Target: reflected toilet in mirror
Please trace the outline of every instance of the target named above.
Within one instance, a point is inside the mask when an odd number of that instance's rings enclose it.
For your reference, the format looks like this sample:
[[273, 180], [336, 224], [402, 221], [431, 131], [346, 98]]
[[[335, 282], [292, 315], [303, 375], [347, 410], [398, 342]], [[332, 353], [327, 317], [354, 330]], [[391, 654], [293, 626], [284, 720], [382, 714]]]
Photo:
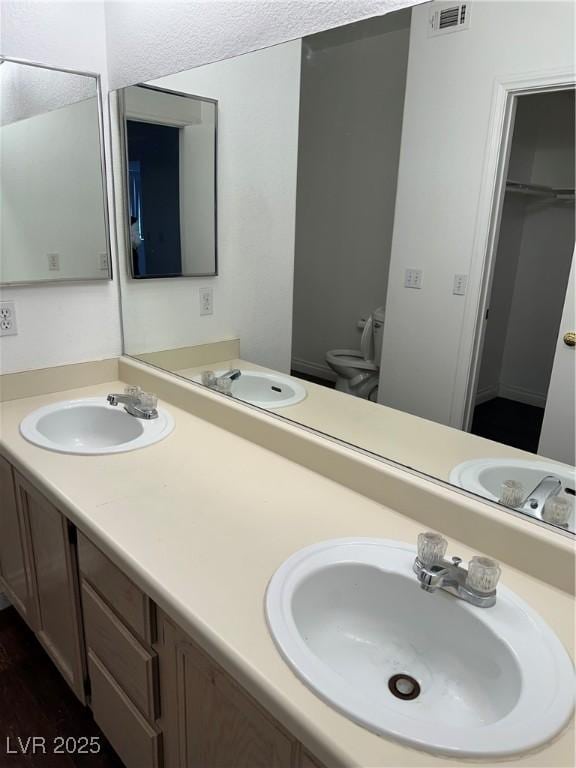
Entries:
[[[127, 167], [115, 166], [114, 185], [121, 192], [125, 270], [121, 274], [125, 353], [212, 389], [479, 496], [522, 519], [569, 533], [574, 532], [574, 347], [565, 341], [574, 330], [574, 71], [569, 34], [571, 18], [567, 4], [528, 3], [478, 3], [440, 28], [434, 4], [423, 4], [161, 78], [112, 94], [113, 139]], [[161, 153], [167, 191], [147, 215], [142, 169], [155, 152]], [[183, 164], [182, 101], [202, 110], [200, 122], [191, 119], [190, 164]], [[162, 118], [147, 116], [130, 105], [133, 93], [166, 100]], [[148, 248], [156, 250], [155, 266], [146, 266]], [[218, 270], [209, 264], [218, 244]], [[186, 222], [191, 223], [189, 245], [184, 246]], [[184, 270], [185, 251], [194, 267]]]

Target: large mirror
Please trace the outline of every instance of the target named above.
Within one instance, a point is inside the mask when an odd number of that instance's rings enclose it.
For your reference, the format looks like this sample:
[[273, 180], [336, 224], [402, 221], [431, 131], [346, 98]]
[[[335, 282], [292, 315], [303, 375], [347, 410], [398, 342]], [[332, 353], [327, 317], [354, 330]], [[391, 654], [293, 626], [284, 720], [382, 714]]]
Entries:
[[574, 532], [574, 460], [574, 90], [573, 5], [560, 2], [427, 3], [156, 80], [152, 87], [218, 100], [218, 277], [154, 285], [153, 291], [124, 278], [122, 293], [126, 353], [214, 389], [476, 494], [527, 520]]
[[0, 193], [1, 197], [0, 244], [0, 283], [19, 284], [53, 281], [77, 281], [111, 279], [111, 271], [103, 157], [102, 118], [99, 78], [95, 75], [67, 71], [3, 57], [0, 61], [1, 120], [0, 133]]

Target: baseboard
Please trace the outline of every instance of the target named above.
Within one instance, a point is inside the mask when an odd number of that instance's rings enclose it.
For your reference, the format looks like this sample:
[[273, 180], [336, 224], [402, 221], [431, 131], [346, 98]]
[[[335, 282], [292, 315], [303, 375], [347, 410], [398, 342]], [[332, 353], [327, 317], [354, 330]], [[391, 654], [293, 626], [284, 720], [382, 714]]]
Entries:
[[499, 392], [497, 385], [491, 385], [478, 390], [477, 391], [475, 401], [475, 405], [479, 405], [492, 399], [498, 396]]
[[531, 391], [512, 385], [508, 385], [500, 383], [498, 390], [498, 396], [504, 398], [545, 409], [546, 403], [546, 394], [544, 393]]
[[334, 371], [328, 366], [315, 363], [297, 358], [292, 358], [291, 363], [291, 369], [295, 371], [331, 381], [336, 381], [337, 377]]

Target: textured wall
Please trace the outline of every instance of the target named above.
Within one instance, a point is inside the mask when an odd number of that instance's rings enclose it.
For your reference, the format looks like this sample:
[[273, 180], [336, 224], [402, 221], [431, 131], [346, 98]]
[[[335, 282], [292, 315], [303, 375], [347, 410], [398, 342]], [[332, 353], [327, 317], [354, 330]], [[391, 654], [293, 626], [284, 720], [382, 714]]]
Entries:
[[110, 87], [115, 88], [169, 74], [271, 45], [415, 4], [412, 0], [284, 0], [195, 0], [191, 2], [118, 0], [106, 3], [106, 22]]

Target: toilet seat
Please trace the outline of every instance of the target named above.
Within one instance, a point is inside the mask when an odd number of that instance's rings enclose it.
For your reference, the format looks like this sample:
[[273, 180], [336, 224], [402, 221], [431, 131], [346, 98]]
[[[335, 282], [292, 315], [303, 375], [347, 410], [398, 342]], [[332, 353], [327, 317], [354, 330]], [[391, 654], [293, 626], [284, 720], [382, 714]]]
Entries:
[[326, 353], [326, 359], [328, 363], [332, 362], [338, 365], [348, 366], [362, 371], [373, 372], [378, 371], [378, 366], [374, 363], [365, 359], [361, 351], [352, 349], [335, 349]]

